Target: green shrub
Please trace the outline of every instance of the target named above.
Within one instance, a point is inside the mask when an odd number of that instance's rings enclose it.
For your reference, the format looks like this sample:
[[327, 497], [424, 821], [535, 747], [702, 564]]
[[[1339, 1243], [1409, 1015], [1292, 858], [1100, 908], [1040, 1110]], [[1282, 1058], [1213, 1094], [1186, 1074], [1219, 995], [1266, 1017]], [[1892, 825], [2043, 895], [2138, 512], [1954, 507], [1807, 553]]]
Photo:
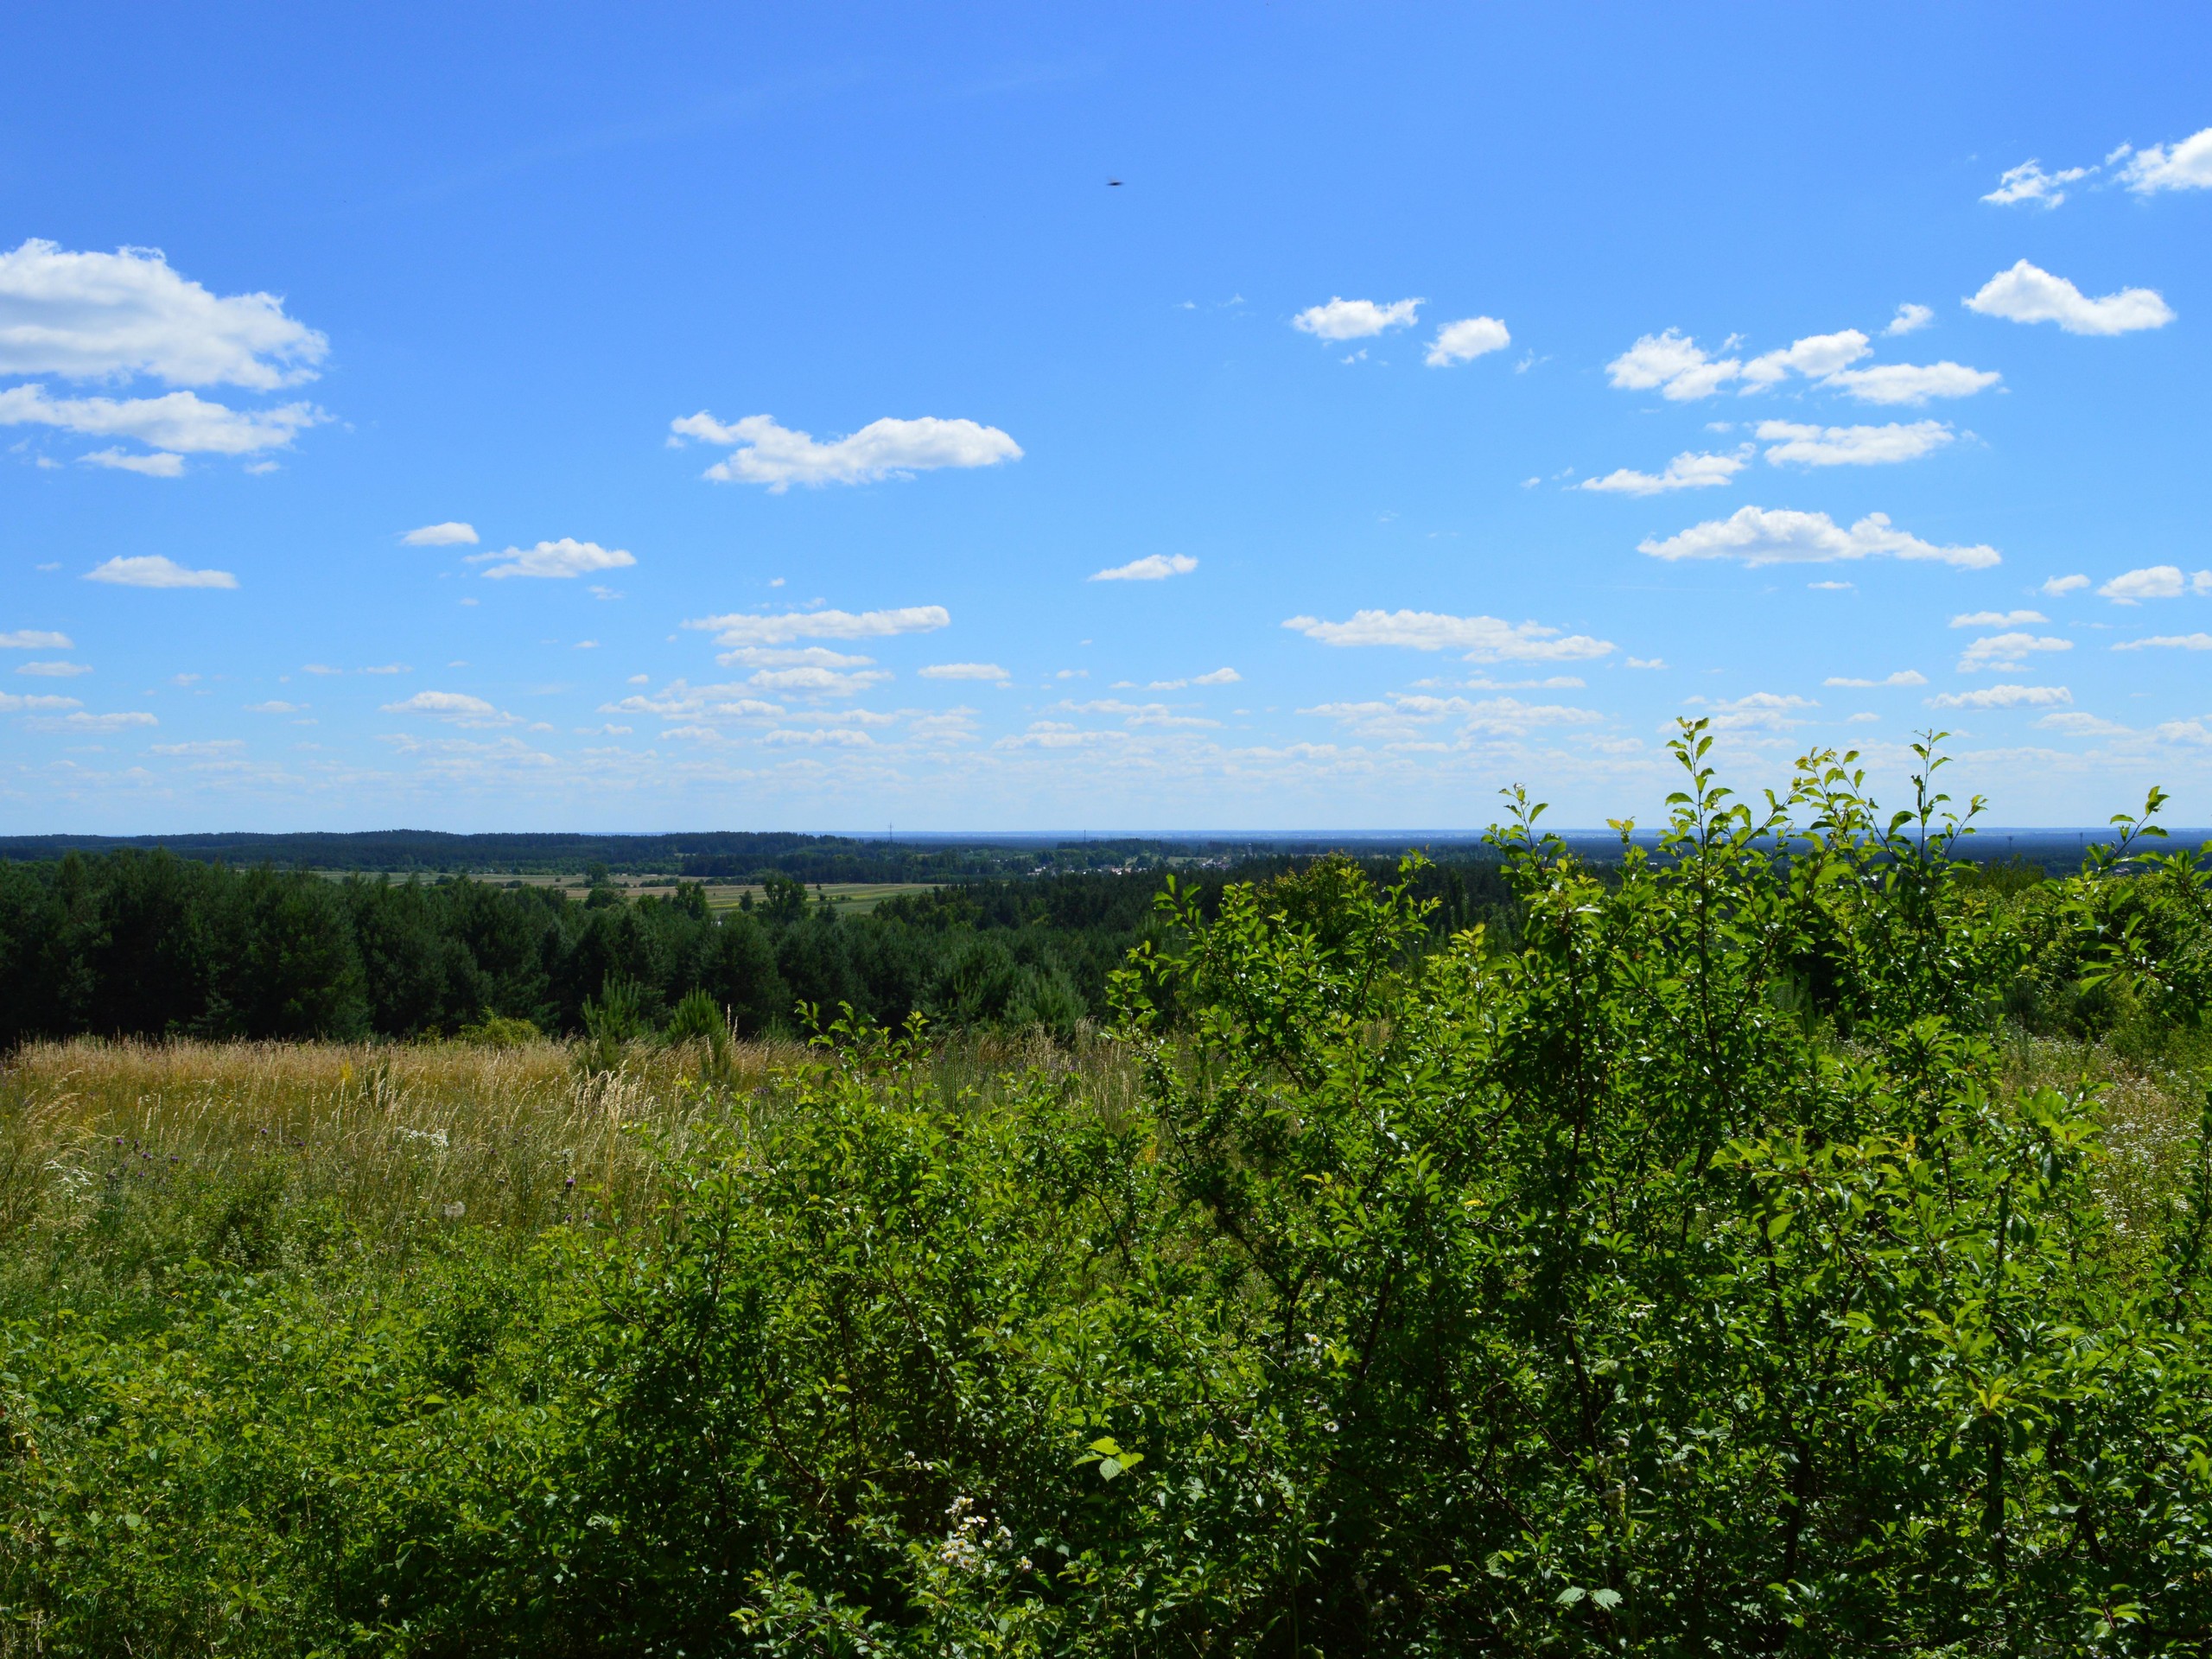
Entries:
[[[1909, 813], [1879, 815], [1847, 757], [1808, 756], [1789, 799], [1754, 813], [1715, 783], [1700, 727], [1678, 745], [1686, 773], [1660, 846], [1600, 872], [1572, 859], [1523, 800], [1497, 841], [1519, 899], [1511, 950], [1465, 928], [1439, 949], [1416, 863], [1383, 889], [1341, 861], [1218, 898], [1170, 889], [1155, 938], [1117, 976], [1115, 1037], [1142, 1081], [1135, 1098], [1090, 1096], [1062, 1068], [951, 1089], [916, 1023], [893, 1037], [849, 1016], [818, 1039], [811, 1065], [665, 1140], [649, 1212], [583, 1212], [533, 1241], [457, 1225], [403, 1263], [284, 1247], [257, 1192], [237, 1194], [208, 1253], [131, 1269], [160, 1294], [53, 1310], [7, 1329], [0, 1630], [42, 1653], [1216, 1655], [2195, 1653], [2212, 1626], [2212, 1377], [2206, 1369], [2212, 1106], [2149, 1193], [2112, 1205], [2099, 1087], [2005, 1086], [2002, 989], [2032, 957], [1999, 887], [1961, 879], [1931, 743]], [[2082, 972], [2158, 1024], [2185, 1027], [2196, 868], [2138, 862], [2130, 835], [2062, 894]], [[637, 996], [610, 976], [593, 1006], [594, 1043], [642, 1036]]]

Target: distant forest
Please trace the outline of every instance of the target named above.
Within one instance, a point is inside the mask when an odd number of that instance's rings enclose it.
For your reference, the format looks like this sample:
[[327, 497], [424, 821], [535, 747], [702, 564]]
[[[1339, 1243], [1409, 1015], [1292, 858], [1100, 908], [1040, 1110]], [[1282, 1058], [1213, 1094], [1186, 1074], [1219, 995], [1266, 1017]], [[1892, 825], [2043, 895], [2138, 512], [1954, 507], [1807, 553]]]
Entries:
[[[841, 1004], [885, 1025], [919, 1011], [941, 1027], [1040, 1027], [1062, 1035], [1106, 1014], [1107, 977], [1160, 923], [1153, 903], [1164, 881], [1158, 869], [968, 880], [888, 899], [861, 915], [821, 901], [798, 875], [770, 871], [760, 903], [714, 912], [696, 881], [633, 899], [606, 884], [575, 898], [556, 888], [512, 887], [466, 878], [330, 877], [265, 863], [243, 868], [156, 849], [0, 863], [0, 1049], [35, 1037], [83, 1033], [294, 1039], [448, 1036], [494, 1020], [526, 1020], [548, 1033], [582, 1030], [590, 1004], [617, 994], [643, 1027], [658, 1027], [690, 993], [704, 990], [747, 1036], [798, 1029], [802, 1001], [834, 1019]], [[1478, 919], [1508, 920], [1509, 893], [1495, 862], [1459, 862], [1421, 872], [1419, 892], [1440, 902], [1432, 918], [1437, 941]], [[1228, 881], [1271, 879], [1301, 861], [1278, 855], [1185, 874], [1211, 914]], [[1387, 876], [1393, 861], [1374, 860], [1371, 873]]]

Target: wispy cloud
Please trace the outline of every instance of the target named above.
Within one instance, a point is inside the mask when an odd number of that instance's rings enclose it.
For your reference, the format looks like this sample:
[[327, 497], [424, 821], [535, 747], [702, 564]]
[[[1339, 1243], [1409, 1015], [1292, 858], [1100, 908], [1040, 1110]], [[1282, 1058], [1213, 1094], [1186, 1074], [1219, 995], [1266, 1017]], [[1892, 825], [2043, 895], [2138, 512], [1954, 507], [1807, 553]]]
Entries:
[[856, 639], [931, 632], [950, 625], [950, 613], [941, 606], [918, 606], [855, 613], [835, 609], [768, 614], [728, 613], [684, 621], [684, 628], [715, 632], [718, 644], [733, 648], [781, 645], [804, 639]]
[[1287, 620], [1281, 626], [1332, 647], [1383, 646], [1425, 651], [1454, 650], [1473, 662], [1586, 660], [1609, 655], [1615, 648], [1611, 643], [1584, 635], [1562, 636], [1559, 630], [1529, 621], [1515, 625], [1487, 615], [1465, 616], [1406, 610], [1361, 610], [1344, 621], [1334, 622], [1303, 615]]
[[2005, 683], [1967, 692], [1941, 694], [1925, 700], [1928, 707], [1940, 709], [2000, 709], [2019, 708], [2044, 708], [2069, 704], [2073, 701], [2069, 689], [2063, 686], [2031, 686]]
[[106, 584], [148, 588], [235, 588], [239, 585], [232, 573], [213, 569], [192, 569], [181, 565], [164, 556], [114, 556], [86, 574], [85, 579]]

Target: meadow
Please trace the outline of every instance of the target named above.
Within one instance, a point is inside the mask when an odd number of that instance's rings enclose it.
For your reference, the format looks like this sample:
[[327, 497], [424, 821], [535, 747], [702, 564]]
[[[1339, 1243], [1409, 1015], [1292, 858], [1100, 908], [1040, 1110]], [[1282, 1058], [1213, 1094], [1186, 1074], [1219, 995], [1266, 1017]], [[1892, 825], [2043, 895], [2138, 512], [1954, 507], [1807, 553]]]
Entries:
[[2199, 855], [2159, 849], [2153, 799], [2071, 875], [1969, 864], [1930, 749], [1909, 811], [1878, 810], [1844, 756], [1808, 756], [1788, 800], [1755, 811], [1719, 785], [1694, 728], [1666, 839], [1599, 866], [1548, 837], [1525, 800], [1496, 840], [1510, 905], [1441, 928], [1436, 873], [1322, 858], [1251, 881], [1162, 887], [1093, 1020], [887, 1025], [830, 1008], [760, 1035], [699, 987], [661, 1009], [610, 977], [568, 1038], [499, 1016], [407, 1041], [30, 1035], [0, 1071], [1, 1653], [1056, 1655], [2201, 1653], [2212, 1630], [2212, 881]]

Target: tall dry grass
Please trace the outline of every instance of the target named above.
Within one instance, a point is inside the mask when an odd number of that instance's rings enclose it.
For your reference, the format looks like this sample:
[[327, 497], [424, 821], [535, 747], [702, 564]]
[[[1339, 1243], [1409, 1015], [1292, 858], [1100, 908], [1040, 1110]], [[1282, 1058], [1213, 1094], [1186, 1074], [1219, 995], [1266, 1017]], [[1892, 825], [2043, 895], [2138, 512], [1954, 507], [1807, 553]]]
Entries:
[[[793, 1073], [823, 1058], [798, 1042], [730, 1043], [717, 1059], [699, 1046], [633, 1045], [618, 1071], [590, 1075], [578, 1067], [578, 1046], [543, 1040], [505, 1048], [454, 1043], [369, 1045], [75, 1039], [27, 1045], [0, 1065], [0, 1235], [80, 1230], [119, 1209], [189, 1205], [211, 1195], [262, 1192], [287, 1205], [322, 1205], [356, 1238], [392, 1244], [447, 1227], [493, 1227], [526, 1236], [565, 1222], [603, 1223], [642, 1211], [657, 1160], [711, 1116], [777, 1109]], [[991, 1100], [1012, 1074], [1038, 1071], [1068, 1080], [1105, 1111], [1125, 1116], [1136, 1106], [1135, 1076], [1116, 1046], [1090, 1039], [1066, 1048], [1040, 1036], [963, 1039], [941, 1047], [927, 1064], [927, 1083], [949, 1105]]]

